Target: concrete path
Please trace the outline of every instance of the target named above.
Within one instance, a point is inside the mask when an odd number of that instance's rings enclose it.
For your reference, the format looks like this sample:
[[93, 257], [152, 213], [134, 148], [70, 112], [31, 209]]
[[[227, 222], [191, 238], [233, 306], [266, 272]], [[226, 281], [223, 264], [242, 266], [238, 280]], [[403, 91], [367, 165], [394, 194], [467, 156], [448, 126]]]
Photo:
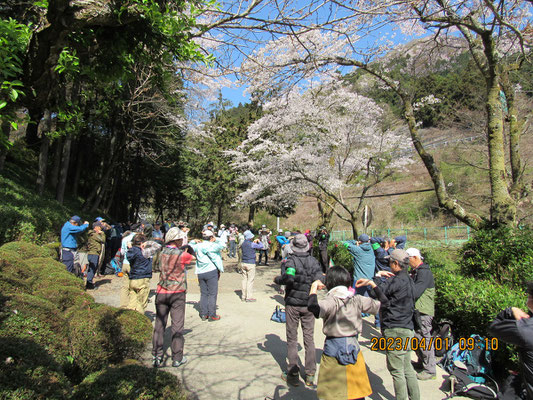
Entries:
[[[193, 269], [189, 269], [185, 327], [185, 353], [189, 362], [178, 368], [171, 367], [170, 352], [170, 321], [166, 331], [164, 370], [177, 375], [193, 399], [203, 400], [222, 399], [256, 400], [271, 399], [317, 399], [316, 390], [306, 387], [301, 379], [299, 387], [288, 386], [279, 378], [286, 365], [285, 324], [271, 322], [270, 318], [276, 305], [283, 305], [283, 297], [277, 291], [272, 279], [279, 273], [279, 264], [258, 267], [254, 286], [257, 303], [244, 303], [240, 301], [241, 276], [235, 272], [233, 265], [228, 262], [225, 268], [231, 270], [221, 275], [219, 284], [218, 311], [222, 319], [215, 322], [200, 321], [198, 303], [200, 297], [198, 283]], [[372, 337], [380, 337], [380, 332], [373, 328], [374, 316], [364, 318], [364, 328], [360, 339], [373, 391], [371, 399], [395, 399], [391, 376], [386, 368], [384, 352], [370, 350]], [[115, 306], [119, 304], [119, 289], [124, 279], [107, 275], [96, 282], [98, 289], [91, 292], [97, 301]], [[448, 386], [444, 378], [448, 375], [438, 368], [437, 380], [420, 382], [421, 399], [444, 399], [447, 394]], [[315, 327], [315, 343], [317, 350], [317, 362], [319, 362], [324, 339], [321, 320], [317, 320]], [[154, 316], [154, 290], [152, 290], [146, 314], [153, 322]], [[147, 365], [151, 364], [151, 343], [142, 358]], [[156, 287], [158, 277], [155, 273], [152, 282], [152, 289]], [[300, 360], [304, 357], [303, 348], [300, 347]], [[300, 330], [300, 343], [303, 343]]]

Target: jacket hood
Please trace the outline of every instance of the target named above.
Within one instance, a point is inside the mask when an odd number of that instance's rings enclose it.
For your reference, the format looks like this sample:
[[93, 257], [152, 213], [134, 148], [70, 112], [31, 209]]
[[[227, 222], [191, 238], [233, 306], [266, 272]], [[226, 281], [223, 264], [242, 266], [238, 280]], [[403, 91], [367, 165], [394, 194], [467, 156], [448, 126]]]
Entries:
[[359, 245], [360, 248], [365, 251], [373, 251], [373, 248], [371, 243], [367, 242]]

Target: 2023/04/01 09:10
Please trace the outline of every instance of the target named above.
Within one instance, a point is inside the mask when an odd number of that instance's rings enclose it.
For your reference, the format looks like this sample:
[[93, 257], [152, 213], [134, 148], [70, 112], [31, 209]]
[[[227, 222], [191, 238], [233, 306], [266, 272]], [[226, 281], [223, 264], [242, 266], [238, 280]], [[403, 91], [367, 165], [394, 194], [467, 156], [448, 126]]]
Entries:
[[[371, 339], [371, 345], [370, 350], [375, 351], [414, 350], [425, 350], [448, 351], [454, 343], [450, 338], [431, 337], [429, 338], [420, 338], [414, 337], [410, 338], [392, 337], [375, 337]], [[484, 348], [488, 350], [497, 350], [499, 346], [498, 338], [491, 338], [477, 339], [473, 337], [467, 338], [459, 338], [457, 344], [460, 351], [479, 349]]]

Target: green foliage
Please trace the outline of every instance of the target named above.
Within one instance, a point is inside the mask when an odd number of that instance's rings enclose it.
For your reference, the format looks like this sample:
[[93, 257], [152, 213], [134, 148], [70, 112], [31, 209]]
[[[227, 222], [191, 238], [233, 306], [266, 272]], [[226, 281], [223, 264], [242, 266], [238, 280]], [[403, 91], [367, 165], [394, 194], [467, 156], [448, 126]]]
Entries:
[[404, 201], [393, 203], [392, 207], [394, 211], [394, 215], [396, 220], [403, 223], [414, 225], [421, 221], [431, 217], [434, 209], [438, 208], [434, 194], [420, 193], [405, 196]]
[[[525, 307], [526, 297], [523, 292], [511, 290], [507, 287], [490, 281], [477, 278], [462, 276], [457, 268], [451, 267], [437, 267], [432, 269], [435, 278], [436, 294], [436, 319], [447, 319], [453, 322], [455, 338], [467, 337], [474, 332], [485, 337], [490, 337], [487, 331], [489, 325], [500, 311], [508, 307]], [[517, 354], [512, 348], [501, 343], [500, 348], [495, 354], [494, 360], [499, 366], [508, 367], [516, 367]]]
[[330, 241], [328, 244], [328, 253], [330, 257], [333, 261], [336, 266], [341, 266], [348, 270], [352, 276], [354, 272], [353, 259], [351, 255], [342, 242], [338, 242]]
[[[23, 57], [28, 45], [31, 34], [30, 28], [25, 24], [17, 22], [15, 19], [10, 18], [8, 19], [0, 19], [0, 126], [5, 122], [10, 123], [13, 129], [17, 129], [19, 118], [16, 114], [14, 107], [20, 97], [24, 95], [22, 82], [21, 81], [23, 61]], [[3, 130], [0, 130], [0, 146], [9, 146], [8, 138], [4, 136]]]
[[9, 251], [15, 253], [23, 259], [28, 259], [36, 257], [52, 257], [56, 254], [51, 249], [44, 247], [39, 246], [35, 244], [27, 242], [20, 241], [18, 242], [11, 242], [4, 245], [0, 247], [0, 250]]
[[527, 281], [533, 280], [533, 249], [531, 245], [533, 238], [533, 230], [529, 228], [518, 229], [507, 228], [479, 230], [471, 240], [463, 246], [459, 264], [464, 275], [486, 280], [505, 285], [515, 290], [523, 290]]
[[21, 172], [9, 169], [4, 176], [0, 175], [0, 185], [2, 189], [0, 193], [0, 228], [0, 244], [15, 240], [29, 240], [37, 243], [41, 243], [51, 240], [56, 241], [61, 227], [74, 212], [66, 206], [62, 205], [46, 195], [42, 196], [38, 195], [33, 186], [26, 183], [24, 176], [16, 177]]
[[175, 375], [155, 369], [131, 363], [126, 363], [123, 365], [115, 366], [111, 366], [88, 376], [75, 389], [72, 396], [72, 400], [90, 400], [98, 398], [104, 400], [150, 400], [154, 399], [177, 400], [186, 400], [187, 397]]
[[112, 363], [122, 362], [125, 358], [133, 358], [138, 356], [151, 337], [152, 331], [152, 325], [146, 316], [131, 310], [121, 310], [108, 306], [98, 304], [88, 307], [73, 307], [68, 310], [66, 315], [69, 320], [69, 326], [70, 354], [84, 373], [94, 372]]

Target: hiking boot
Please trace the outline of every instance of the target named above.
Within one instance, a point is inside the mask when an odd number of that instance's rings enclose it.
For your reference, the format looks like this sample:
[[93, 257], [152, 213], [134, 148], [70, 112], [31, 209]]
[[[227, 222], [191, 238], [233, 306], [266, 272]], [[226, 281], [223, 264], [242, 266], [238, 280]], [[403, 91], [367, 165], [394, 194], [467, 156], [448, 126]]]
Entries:
[[209, 318], [209, 322], [217, 321], [221, 319], [220, 315], [216, 315], [214, 316], [210, 316]]
[[174, 360], [172, 364], [173, 367], [180, 367], [182, 365], [187, 363], [187, 357], [183, 356], [181, 360], [181, 361]]
[[315, 386], [314, 385], [314, 375], [306, 375], [305, 380], [305, 385], [309, 387]]
[[299, 378], [298, 374], [290, 374], [287, 372], [283, 372], [281, 376], [282, 380], [293, 386], [299, 386]]
[[424, 381], [425, 380], [435, 380], [436, 378], [436, 374], [432, 374], [425, 371], [422, 372], [418, 373], [417, 374], [417, 379], [420, 380]]
[[159, 357], [153, 356], [152, 365], [155, 368], [161, 367], [161, 366], [163, 362], [163, 357]]

